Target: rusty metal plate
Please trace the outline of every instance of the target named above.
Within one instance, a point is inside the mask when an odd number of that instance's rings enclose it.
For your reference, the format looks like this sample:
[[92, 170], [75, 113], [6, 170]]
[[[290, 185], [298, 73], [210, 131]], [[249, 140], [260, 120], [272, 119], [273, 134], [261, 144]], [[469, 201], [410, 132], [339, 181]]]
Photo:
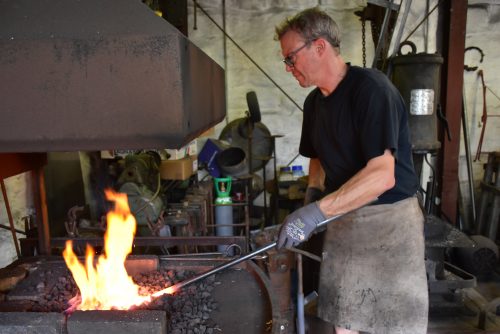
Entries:
[[136, 0], [40, 0], [0, 0], [0, 152], [33, 152], [122, 149], [179, 148], [223, 119], [226, 111], [224, 70], [164, 19], [159, 17], [145, 5]]
[[[222, 333], [246, 333], [250, 334], [273, 333], [280, 333], [279, 324], [280, 318], [278, 300], [267, 277], [256, 264], [251, 261], [247, 261], [215, 274], [216, 287], [212, 293], [218, 304], [218, 309], [211, 312], [211, 318], [216, 322]], [[196, 256], [162, 257], [161, 266], [171, 269], [187, 269], [202, 273], [212, 269], [228, 261], [228, 259], [207, 257], [199, 254]]]

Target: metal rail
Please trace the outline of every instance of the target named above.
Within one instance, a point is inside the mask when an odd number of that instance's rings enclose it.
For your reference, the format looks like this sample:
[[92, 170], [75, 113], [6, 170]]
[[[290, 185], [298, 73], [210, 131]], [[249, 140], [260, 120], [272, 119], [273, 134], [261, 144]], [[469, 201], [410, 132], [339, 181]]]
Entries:
[[[156, 296], [158, 296], [169, 293], [173, 293], [186, 286], [206, 278], [221, 271], [231, 267], [247, 260], [251, 259], [257, 255], [264, 252], [276, 247], [277, 242], [273, 242], [256, 250], [233, 260], [216, 267], [208, 271], [181, 282], [175, 284], [169, 287], [154, 294]], [[316, 228], [317, 229], [343, 216], [343, 214], [339, 214], [326, 219], [319, 223]]]

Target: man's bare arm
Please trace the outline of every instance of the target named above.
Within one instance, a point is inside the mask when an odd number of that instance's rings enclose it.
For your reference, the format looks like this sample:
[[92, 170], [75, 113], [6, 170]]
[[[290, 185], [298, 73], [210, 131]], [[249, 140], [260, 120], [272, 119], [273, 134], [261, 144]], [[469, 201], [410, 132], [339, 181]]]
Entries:
[[336, 191], [324, 197], [319, 203], [319, 208], [327, 217], [351, 211], [356, 209], [375, 200], [386, 191], [395, 186], [395, 160], [390, 150], [385, 150], [384, 154], [368, 161], [367, 165], [350, 179]]
[[312, 158], [310, 159], [309, 170], [308, 183], [308, 187], [312, 187], [317, 188], [323, 191], [324, 189], [325, 172], [324, 171], [318, 158]]

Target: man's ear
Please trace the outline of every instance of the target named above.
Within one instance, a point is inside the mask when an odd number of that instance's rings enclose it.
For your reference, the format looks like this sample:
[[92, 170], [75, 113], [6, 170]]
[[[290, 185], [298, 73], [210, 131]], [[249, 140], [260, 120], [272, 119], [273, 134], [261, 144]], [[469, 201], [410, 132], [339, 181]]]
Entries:
[[319, 38], [314, 42], [314, 46], [319, 55], [321, 55], [325, 52], [327, 44], [326, 46], [326, 42], [327, 43], [323, 38]]

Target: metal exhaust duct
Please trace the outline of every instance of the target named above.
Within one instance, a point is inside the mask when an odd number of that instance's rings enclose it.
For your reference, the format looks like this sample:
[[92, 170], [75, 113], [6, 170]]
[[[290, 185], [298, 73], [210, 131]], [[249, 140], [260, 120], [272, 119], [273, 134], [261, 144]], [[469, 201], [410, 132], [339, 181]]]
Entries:
[[35, 152], [120, 149], [178, 148], [219, 122], [226, 116], [224, 70], [169, 23], [157, 15], [139, 0], [0, 0], [0, 152]]

